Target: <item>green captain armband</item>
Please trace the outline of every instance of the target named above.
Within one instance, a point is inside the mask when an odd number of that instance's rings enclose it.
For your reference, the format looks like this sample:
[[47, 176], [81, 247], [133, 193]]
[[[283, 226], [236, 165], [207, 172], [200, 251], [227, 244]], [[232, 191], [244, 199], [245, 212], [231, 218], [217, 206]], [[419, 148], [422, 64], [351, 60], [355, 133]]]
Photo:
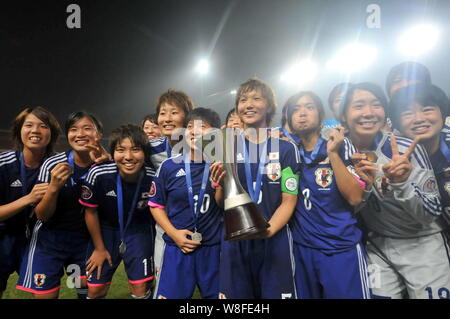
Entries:
[[288, 168], [283, 169], [281, 173], [281, 187], [282, 193], [292, 194], [294, 195], [298, 195], [298, 186], [299, 176], [293, 172], [291, 168], [287, 167]]

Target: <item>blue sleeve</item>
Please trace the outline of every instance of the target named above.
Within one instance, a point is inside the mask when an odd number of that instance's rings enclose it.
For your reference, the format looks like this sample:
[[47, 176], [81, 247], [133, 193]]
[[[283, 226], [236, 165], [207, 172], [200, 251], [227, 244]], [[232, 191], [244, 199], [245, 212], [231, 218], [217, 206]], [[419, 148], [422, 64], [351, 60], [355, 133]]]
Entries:
[[164, 162], [160, 167], [153, 180], [151, 184], [149, 195], [149, 200], [148, 205], [151, 207], [165, 208], [166, 206], [167, 198], [166, 194], [167, 192], [166, 187], [166, 183], [168, 174], [167, 169], [168, 171], [167, 162]]

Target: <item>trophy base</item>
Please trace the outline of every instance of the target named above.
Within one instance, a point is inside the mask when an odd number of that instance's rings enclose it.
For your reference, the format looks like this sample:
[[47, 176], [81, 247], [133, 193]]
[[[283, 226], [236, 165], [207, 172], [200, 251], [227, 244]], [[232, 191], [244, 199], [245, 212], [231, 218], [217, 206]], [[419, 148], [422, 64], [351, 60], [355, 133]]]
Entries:
[[270, 226], [259, 212], [255, 203], [251, 202], [244, 205], [235, 207], [225, 211], [224, 215], [225, 233], [225, 241], [236, 241], [260, 238], [265, 233], [267, 228]]

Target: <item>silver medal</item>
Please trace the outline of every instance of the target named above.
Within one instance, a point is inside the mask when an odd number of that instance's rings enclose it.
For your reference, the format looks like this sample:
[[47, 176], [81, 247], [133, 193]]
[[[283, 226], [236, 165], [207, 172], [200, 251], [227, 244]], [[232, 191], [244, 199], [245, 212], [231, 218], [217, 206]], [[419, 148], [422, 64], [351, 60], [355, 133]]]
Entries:
[[119, 252], [122, 256], [125, 252], [126, 250], [126, 244], [123, 242], [121, 242], [119, 246]]
[[191, 239], [194, 241], [196, 241], [201, 242], [202, 240], [202, 234], [197, 232], [195, 232], [191, 235]]

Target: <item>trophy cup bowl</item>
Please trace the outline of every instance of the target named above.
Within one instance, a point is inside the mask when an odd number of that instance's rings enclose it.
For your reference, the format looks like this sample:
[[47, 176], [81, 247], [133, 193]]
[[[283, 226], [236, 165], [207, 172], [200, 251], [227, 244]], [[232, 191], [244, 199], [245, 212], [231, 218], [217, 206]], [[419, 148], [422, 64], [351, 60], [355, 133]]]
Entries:
[[[235, 241], [253, 239], [262, 237], [270, 225], [268, 223], [241, 184], [238, 177], [237, 170], [236, 152], [237, 146], [237, 136], [240, 134], [238, 130], [231, 128], [216, 130], [204, 136], [202, 145], [205, 156], [212, 161], [222, 161], [226, 174], [223, 182], [224, 190], [224, 216], [225, 240], [230, 241]], [[205, 137], [207, 140], [209, 134], [214, 140], [213, 142], [205, 141]]]

